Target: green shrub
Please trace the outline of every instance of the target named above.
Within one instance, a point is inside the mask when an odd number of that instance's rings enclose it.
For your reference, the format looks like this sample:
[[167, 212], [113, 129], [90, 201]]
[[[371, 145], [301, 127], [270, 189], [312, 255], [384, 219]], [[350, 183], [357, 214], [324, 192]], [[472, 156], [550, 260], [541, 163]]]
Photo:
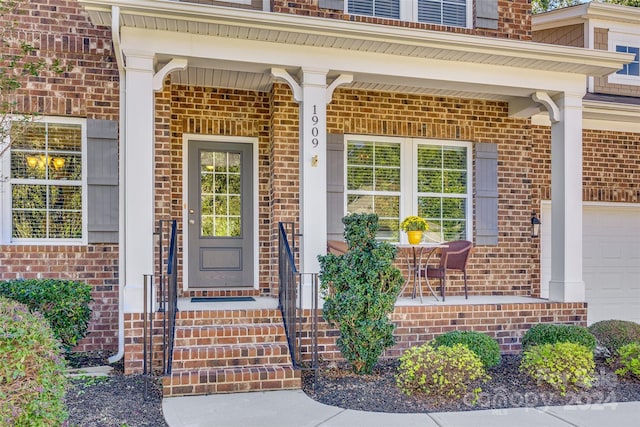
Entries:
[[0, 426], [59, 426], [66, 420], [67, 416], [64, 400], [66, 378], [64, 374], [65, 365], [60, 353], [59, 343], [53, 335], [49, 324], [40, 313], [32, 313], [26, 306], [15, 301], [0, 297], [0, 372]]
[[476, 354], [463, 344], [456, 344], [449, 346], [434, 347], [430, 342], [423, 345], [410, 348], [404, 352], [400, 359], [400, 363], [396, 377], [396, 383], [402, 392], [408, 395], [416, 393], [424, 393], [440, 399], [455, 398], [460, 398], [471, 391], [477, 394], [481, 391], [481, 387], [470, 388], [488, 379], [481, 360]]
[[589, 328], [590, 332], [596, 337], [598, 344], [606, 350], [610, 356], [615, 355], [619, 348], [627, 344], [635, 342], [640, 342], [640, 324], [631, 321], [615, 320], [604, 320], [592, 324]]
[[640, 379], [640, 342], [629, 343], [618, 348], [616, 356], [614, 360], [614, 365], [616, 368], [615, 373], [621, 376], [631, 376]]
[[569, 342], [583, 345], [593, 352], [596, 346], [596, 338], [591, 334], [587, 328], [575, 325], [555, 324], [536, 324], [524, 334], [522, 341], [523, 350], [526, 350], [532, 346], [547, 344], [552, 344], [560, 342]]
[[357, 374], [369, 374], [384, 350], [394, 344], [393, 333], [395, 326], [389, 319], [404, 280], [400, 271], [393, 264], [397, 249], [388, 243], [375, 241], [375, 236], [378, 229], [378, 217], [374, 214], [352, 214], [341, 219], [345, 225], [345, 236], [349, 249], [347, 253], [342, 255], [329, 254], [318, 257], [320, 264], [321, 293], [324, 299], [323, 314], [329, 324], [338, 328], [340, 335], [336, 342], [342, 354]]
[[575, 390], [579, 387], [590, 388], [594, 380], [595, 365], [592, 351], [584, 345], [570, 342], [557, 342], [557, 343], [532, 346], [525, 351], [520, 366], [520, 370], [526, 373], [540, 384], [545, 383], [557, 390], [564, 396], [569, 389]]
[[54, 334], [61, 342], [65, 349], [69, 350], [79, 342], [86, 334], [91, 314], [89, 306], [91, 300], [91, 287], [84, 283], [53, 279], [31, 279], [29, 280], [19, 280], [0, 282], [0, 295], [16, 300], [28, 306], [30, 310], [40, 312], [50, 323]]
[[485, 368], [496, 366], [500, 363], [500, 347], [496, 340], [485, 334], [474, 331], [452, 331], [436, 337], [433, 343], [436, 347], [443, 346], [452, 346], [455, 344], [464, 344], [480, 358]]

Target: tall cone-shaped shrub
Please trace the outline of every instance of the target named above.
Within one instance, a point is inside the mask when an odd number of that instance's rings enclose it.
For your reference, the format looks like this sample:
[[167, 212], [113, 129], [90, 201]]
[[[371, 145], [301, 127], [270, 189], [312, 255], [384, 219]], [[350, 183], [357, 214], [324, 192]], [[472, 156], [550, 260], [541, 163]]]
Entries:
[[321, 293], [324, 300], [323, 313], [325, 319], [330, 325], [338, 328], [340, 335], [336, 343], [345, 359], [349, 362], [354, 372], [360, 374], [369, 374], [384, 350], [394, 344], [393, 332], [396, 326], [388, 319], [404, 281], [400, 270], [393, 266], [396, 254], [396, 248], [388, 243], [376, 241], [375, 237], [378, 230], [378, 216], [374, 214], [352, 214], [341, 219], [345, 226], [344, 235], [349, 249], [347, 253], [342, 255], [327, 254], [319, 257], [320, 267]]

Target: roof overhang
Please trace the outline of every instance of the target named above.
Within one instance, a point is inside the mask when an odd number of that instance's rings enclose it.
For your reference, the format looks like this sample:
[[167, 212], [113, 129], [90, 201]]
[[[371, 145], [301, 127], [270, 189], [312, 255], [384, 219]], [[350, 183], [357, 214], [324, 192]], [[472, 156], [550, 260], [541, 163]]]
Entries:
[[616, 71], [627, 61], [625, 55], [606, 52], [596, 52], [577, 48], [445, 32], [414, 29], [338, 20], [197, 4], [164, 0], [79, 0], [80, 4], [87, 10], [94, 25], [111, 26], [112, 7], [117, 6], [120, 10], [122, 26], [233, 38], [369, 52], [388, 53], [395, 55], [529, 68], [597, 76], [604, 76]]
[[[251, 90], [267, 90], [274, 80], [270, 74], [270, 67], [282, 67], [293, 73], [299, 72], [296, 68], [310, 65], [330, 68], [329, 79], [345, 72], [354, 76], [351, 88], [510, 101], [514, 96], [527, 100], [535, 90], [547, 90], [551, 96], [566, 90], [584, 91], [584, 76], [604, 76], [615, 72], [632, 59], [633, 55], [522, 41], [365, 23], [164, 0], [79, 0], [95, 25], [111, 27], [117, 21], [118, 35], [123, 34], [123, 45], [147, 48], [143, 39], [148, 40], [155, 50], [159, 67], [176, 57], [188, 59], [187, 70], [171, 73], [173, 83], [224, 87]], [[170, 44], [189, 45], [187, 58], [176, 50], [165, 49], [159, 38]], [[119, 18], [112, 22], [114, 13]]]
[[633, 24], [640, 25], [640, 8], [615, 4], [611, 4], [595, 2], [590, 2], [569, 7], [561, 8], [538, 14], [532, 15], [532, 29], [536, 31], [576, 24], [581, 24], [589, 20], [596, 20], [614, 23]]

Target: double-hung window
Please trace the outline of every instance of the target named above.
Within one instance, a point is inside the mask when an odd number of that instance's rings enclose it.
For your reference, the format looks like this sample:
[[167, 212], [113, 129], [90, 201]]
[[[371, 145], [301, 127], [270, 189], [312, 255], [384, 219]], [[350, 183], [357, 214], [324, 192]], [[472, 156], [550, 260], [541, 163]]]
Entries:
[[471, 0], [346, 0], [346, 12], [350, 14], [419, 22], [441, 25], [461, 27], [470, 27], [472, 7]]
[[86, 234], [86, 200], [84, 161], [86, 134], [84, 119], [66, 119], [38, 118], [29, 122], [13, 121], [10, 133], [10, 150], [4, 161], [3, 169], [9, 172], [9, 180], [4, 184], [3, 215], [3, 241], [30, 243], [44, 242], [48, 243], [81, 242]]
[[427, 239], [431, 241], [445, 241], [470, 238], [471, 194], [471, 171], [470, 144], [466, 142], [429, 140], [410, 138], [365, 137], [349, 136], [346, 140], [346, 189], [345, 212], [352, 213], [370, 212], [378, 214], [380, 227], [378, 238], [395, 242], [403, 240], [404, 236], [399, 233], [399, 224], [405, 216], [416, 214], [426, 219], [429, 225]]

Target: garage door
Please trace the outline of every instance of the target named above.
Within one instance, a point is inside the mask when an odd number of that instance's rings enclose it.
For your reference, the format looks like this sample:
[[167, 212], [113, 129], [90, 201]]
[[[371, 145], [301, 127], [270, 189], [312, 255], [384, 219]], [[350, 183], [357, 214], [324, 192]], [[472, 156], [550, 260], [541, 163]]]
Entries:
[[[618, 319], [640, 322], [640, 207], [591, 205], [586, 205], [583, 209], [583, 277], [586, 287], [586, 298], [589, 305], [588, 314], [588, 324], [601, 320]], [[542, 206], [541, 218], [542, 222], [541, 239], [541, 291], [544, 298], [548, 298], [548, 283], [550, 279], [551, 226], [550, 215], [551, 205], [547, 203]]]

